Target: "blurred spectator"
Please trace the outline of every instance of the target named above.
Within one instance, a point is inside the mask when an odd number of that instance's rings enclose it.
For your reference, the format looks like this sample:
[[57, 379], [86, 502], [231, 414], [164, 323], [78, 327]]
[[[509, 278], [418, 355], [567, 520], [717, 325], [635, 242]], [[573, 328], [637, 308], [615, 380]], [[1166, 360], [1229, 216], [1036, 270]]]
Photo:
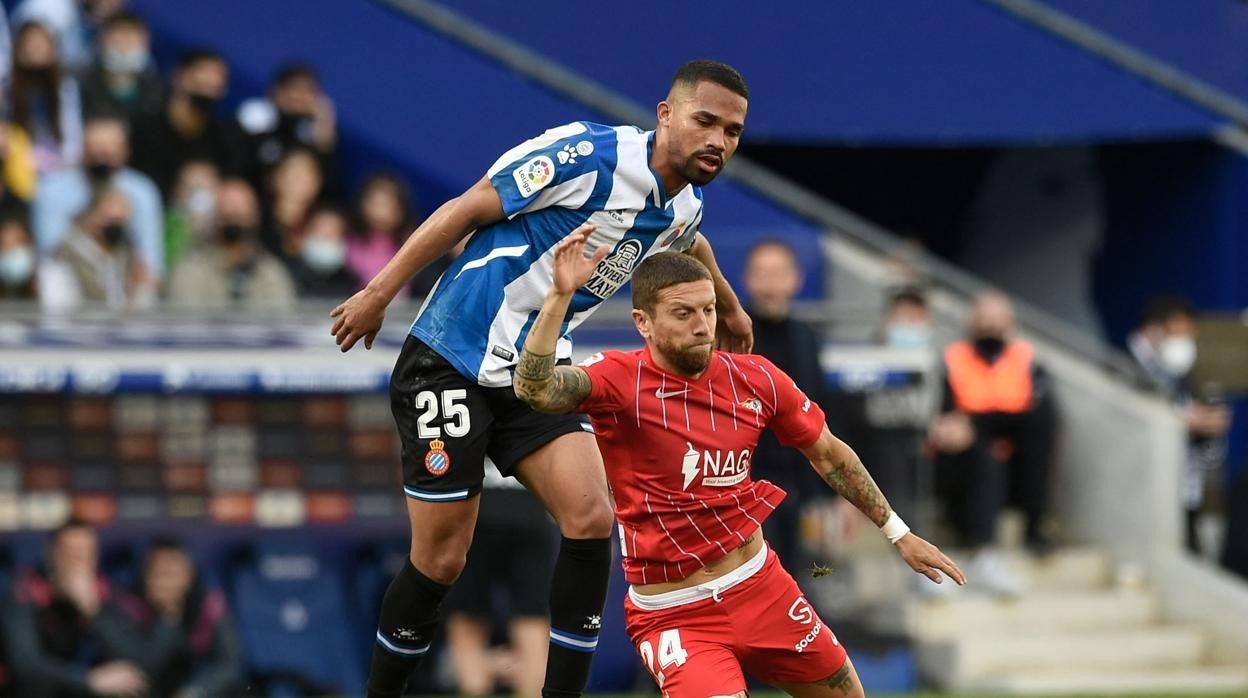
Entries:
[[224, 176], [240, 176], [246, 172], [246, 158], [242, 133], [233, 122], [216, 115], [217, 106], [228, 91], [228, 66], [221, 54], [209, 49], [194, 49], [183, 54], [173, 74], [170, 95], [161, 111], [135, 119], [132, 130], [136, 137], [133, 146], [133, 166], [153, 179], [166, 199], [170, 196], [178, 174], [188, 160], [210, 160]]
[[84, 133], [83, 165], [46, 174], [40, 182], [32, 212], [33, 229], [41, 251], [47, 252], [58, 245], [67, 231], [71, 220], [90, 200], [93, 193], [102, 189], [114, 189], [127, 199], [130, 210], [129, 225], [130, 239], [147, 269], [158, 279], [163, 277], [165, 269], [163, 215], [159, 192], [148, 177], [127, 166], [129, 143], [124, 121], [117, 115], [99, 115], [88, 120]]
[[129, 125], [139, 117], [156, 114], [164, 104], [164, 84], [153, 63], [150, 54], [151, 37], [146, 22], [134, 12], [125, 11], [109, 18], [102, 28], [99, 40], [99, 56], [83, 74], [81, 80], [83, 110], [87, 118], [100, 114], [121, 114]]
[[[487, 467], [482, 496], [494, 501], [482, 508], [465, 568], [445, 600], [447, 645], [450, 651], [459, 695], [481, 696], [494, 694], [499, 683], [509, 686], [516, 696], [541, 697], [550, 626], [546, 583], [553, 571], [555, 530], [540, 503], [514, 479], [501, 477], [491, 462]], [[492, 650], [493, 619], [506, 619], [505, 647]]]
[[926, 431], [936, 407], [936, 390], [920, 378], [927, 374], [933, 356], [931, 317], [925, 293], [917, 287], [907, 286], [890, 293], [881, 323], [879, 341], [887, 348], [915, 353], [915, 364], [906, 363], [916, 380], [874, 387], [856, 395], [854, 447], [883, 491], [887, 492], [890, 503], [898, 511], [915, 513], [921, 497], [931, 497], [931, 482], [919, 482], [919, 477], [928, 475], [923, 448]]
[[24, 207], [33, 196], [36, 189], [37, 175], [34, 163], [33, 147], [26, 132], [18, 125], [0, 121], [0, 199], [0, 210], [13, 205], [15, 199]]
[[0, 4], [0, 94], [9, 95], [12, 64], [12, 40], [8, 15], [4, 6]]
[[1204, 505], [1208, 475], [1221, 467], [1226, 451], [1226, 436], [1231, 424], [1231, 413], [1215, 387], [1190, 385], [1189, 375], [1197, 357], [1197, 316], [1195, 308], [1185, 299], [1171, 296], [1158, 297], [1149, 303], [1140, 326], [1128, 337], [1128, 347], [1151, 383], [1184, 411], [1188, 433], [1188, 447], [1182, 482], [1187, 546], [1194, 552], [1201, 552], [1197, 524]]
[[170, 269], [189, 251], [203, 246], [210, 242], [215, 230], [217, 203], [217, 193], [220, 183], [219, 173], [213, 163], [203, 160], [193, 160], [185, 163], [179, 175], [168, 209], [165, 222], [165, 248], [167, 265]]
[[140, 650], [132, 644], [133, 630], [116, 603], [109, 585], [98, 573], [98, 541], [94, 531], [81, 522], [69, 521], [52, 535], [45, 569], [26, 572], [18, 581], [0, 616], [9, 670], [13, 673], [14, 695], [24, 698], [77, 698], [81, 696], [139, 696], [146, 692], [148, 678], [133, 660]]
[[[818, 403], [827, 405], [825, 380], [819, 358], [821, 350], [820, 340], [813, 328], [792, 316], [792, 301], [804, 283], [793, 248], [780, 241], [768, 240], [754, 245], [747, 253], [744, 283], [747, 298], [746, 307], [754, 322], [754, 352], [767, 358], [792, 378], [798, 387]], [[802, 508], [817, 498], [826, 497], [828, 491], [800, 452], [782, 447], [770, 431], [765, 431], [760, 438], [753, 461], [759, 469], [758, 474], [785, 489], [789, 496], [764, 523], [764, 535], [777, 553], [799, 568], [805, 566], [800, 544]]]
[[184, 256], [172, 271], [169, 287], [169, 300], [178, 306], [208, 309], [223, 309], [232, 307], [279, 309], [295, 306], [296, 297], [294, 284], [285, 266], [261, 247], [259, 239], [260, 214], [254, 192], [245, 180], [233, 179], [222, 183], [217, 194], [216, 232], [210, 246], [192, 255]]
[[46, 308], [54, 310], [70, 310], [85, 304], [101, 304], [113, 309], [149, 307], [155, 302], [157, 284], [133, 244], [131, 205], [127, 197], [116, 188], [98, 189], [84, 211], [71, 222], [68, 233], [53, 253], [51, 262], [41, 270], [41, 298]]
[[360, 280], [346, 267], [347, 245], [349, 222], [346, 213], [334, 207], [323, 205], [314, 209], [309, 216], [299, 246], [299, 257], [290, 264], [300, 298], [340, 298], [349, 296], [360, 288]]
[[1042, 530], [1055, 434], [1055, 408], [1046, 372], [1035, 362], [1032, 345], [1014, 338], [1014, 313], [1008, 298], [999, 292], [986, 292], [974, 298], [967, 338], [948, 347], [944, 355], [946, 383], [941, 410], [928, 435], [937, 453], [934, 464], [936, 490], [963, 546], [972, 549], [973, 557], [967, 578], [991, 593], [1015, 596], [1023, 591], [1023, 583], [995, 552], [997, 518], [1006, 503], [1019, 507], [1026, 516], [1026, 544], [1038, 554], [1048, 550], [1048, 539]]
[[141, 588], [138, 597], [124, 597], [119, 604], [135, 627], [137, 647], [141, 647], [138, 664], [149, 678], [148, 692], [154, 696], [171, 696], [177, 698], [203, 698], [236, 695], [243, 673], [239, 642], [229, 616], [225, 597], [219, 590], [208, 590], [197, 575], [191, 558], [177, 541], [167, 538], [157, 538], [151, 542], [144, 562]]
[[0, 212], [0, 300], [32, 301], [39, 299], [38, 258], [34, 242], [24, 219], [20, 214]]
[[404, 182], [396, 176], [381, 173], [371, 175], [366, 179], [357, 196], [354, 213], [355, 219], [351, 237], [348, 242], [348, 266], [357, 277], [365, 282], [372, 279], [390, 260], [413, 230], [416, 221], [409, 192]]
[[58, 43], [62, 48], [61, 66], [74, 73], [86, 68], [91, 63], [95, 32], [111, 16], [125, 9], [126, 0], [22, 0], [14, 12], [14, 25], [20, 25], [29, 21], [36, 21], [48, 26], [55, 35]]
[[298, 257], [303, 230], [314, 207], [321, 199], [324, 189], [324, 181], [318, 160], [313, 152], [305, 148], [299, 147], [288, 150], [274, 168], [269, 179], [268, 196], [266, 211], [270, 222], [265, 231], [272, 236], [264, 241], [269, 250], [284, 260], [292, 261]]
[[311, 66], [299, 62], [282, 66], [273, 77], [267, 98], [255, 98], [245, 101], [237, 111], [238, 122], [250, 136], [251, 162], [256, 169], [252, 177], [258, 187], [265, 182], [282, 157], [292, 148], [303, 147], [316, 154], [326, 182], [326, 191], [336, 192], [338, 183], [336, 154], [337, 138], [335, 108], [329, 97], [321, 90], [318, 78]]
[[41, 173], [78, 164], [82, 149], [82, 116], [78, 84], [71, 74], [59, 66], [56, 39], [47, 27], [36, 22], [29, 22], [20, 26], [15, 36], [11, 101], [13, 120], [32, 138], [36, 170]]

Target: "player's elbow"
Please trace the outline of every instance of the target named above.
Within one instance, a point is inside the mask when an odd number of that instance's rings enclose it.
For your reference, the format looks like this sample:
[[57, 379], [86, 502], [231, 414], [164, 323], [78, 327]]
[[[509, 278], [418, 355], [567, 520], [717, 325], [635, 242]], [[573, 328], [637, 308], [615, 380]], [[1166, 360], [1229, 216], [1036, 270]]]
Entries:
[[517, 398], [524, 402], [537, 411], [551, 414], [549, 398], [544, 386], [522, 378], [516, 377], [513, 381], [513, 390]]

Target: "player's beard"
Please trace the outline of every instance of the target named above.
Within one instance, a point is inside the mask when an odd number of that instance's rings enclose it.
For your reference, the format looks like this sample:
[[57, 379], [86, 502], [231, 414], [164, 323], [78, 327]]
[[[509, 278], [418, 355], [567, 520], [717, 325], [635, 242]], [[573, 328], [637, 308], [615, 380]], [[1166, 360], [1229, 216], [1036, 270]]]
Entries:
[[[699, 151], [690, 155], [685, 161], [682, 168], [682, 174], [687, 181], [697, 186], [704, 186], [712, 181], [723, 169], [724, 160], [723, 155], [705, 151]], [[708, 172], [702, 169], [699, 165], [699, 157], [703, 155], [713, 155], [720, 158], [720, 165], [714, 172]]]
[[680, 347], [668, 342], [660, 342], [657, 347], [660, 352], [675, 369], [682, 375], [695, 376], [705, 371], [709, 365], [712, 353], [713, 345], [707, 344]]

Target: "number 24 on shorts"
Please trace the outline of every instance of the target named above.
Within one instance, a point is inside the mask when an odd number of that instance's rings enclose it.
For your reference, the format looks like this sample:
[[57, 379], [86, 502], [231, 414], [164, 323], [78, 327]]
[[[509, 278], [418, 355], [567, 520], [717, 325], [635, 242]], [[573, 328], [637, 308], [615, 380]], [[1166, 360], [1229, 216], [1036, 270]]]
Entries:
[[642, 641], [638, 646], [638, 650], [647, 668], [661, 688], [665, 678], [664, 671], [673, 665], [679, 667], [687, 661], [688, 655], [686, 650], [682, 647], [678, 628], [661, 631], [658, 641], [658, 667], [655, 662], [656, 658], [653, 646], [649, 640]]
[[[470, 414], [467, 406], [458, 402], [466, 398], [467, 392], [463, 389], [452, 389], [444, 391], [440, 394], [428, 390], [419, 392], [414, 399], [414, 404], [417, 410], [421, 410], [422, 414], [417, 419], [418, 437], [423, 440], [440, 438], [444, 428], [446, 436], [453, 438], [463, 437], [468, 434], [471, 428]], [[439, 401], [441, 405], [441, 412], [446, 421], [442, 428], [430, 424], [438, 418]]]

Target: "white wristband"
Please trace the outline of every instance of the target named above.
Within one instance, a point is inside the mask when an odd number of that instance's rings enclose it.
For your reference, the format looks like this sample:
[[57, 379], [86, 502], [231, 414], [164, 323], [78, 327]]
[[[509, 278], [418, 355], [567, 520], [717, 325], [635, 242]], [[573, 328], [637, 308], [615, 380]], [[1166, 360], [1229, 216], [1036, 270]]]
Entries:
[[896, 512], [890, 512], [890, 516], [885, 523], [880, 529], [890, 543], [894, 544], [911, 531], [907, 525]]

